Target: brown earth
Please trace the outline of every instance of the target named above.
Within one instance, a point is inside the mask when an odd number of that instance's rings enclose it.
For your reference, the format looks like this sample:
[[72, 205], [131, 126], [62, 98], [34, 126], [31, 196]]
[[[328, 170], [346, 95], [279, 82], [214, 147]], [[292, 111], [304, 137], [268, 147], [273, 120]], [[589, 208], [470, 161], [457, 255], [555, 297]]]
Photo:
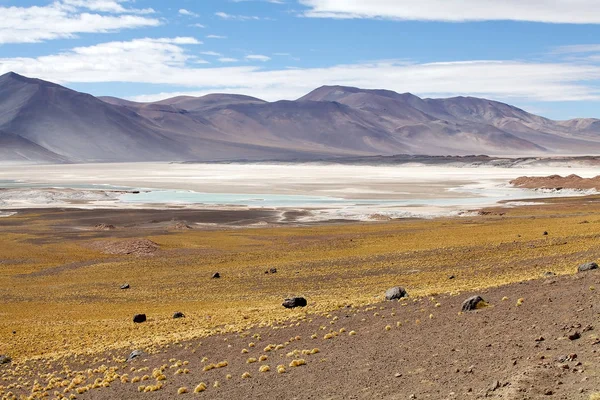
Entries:
[[[82, 357], [46, 365], [43, 360], [0, 367], [6, 382], [14, 382], [20, 371], [39, 370], [57, 371], [46, 376], [59, 382], [80, 375], [86, 378], [76, 387], [106, 381], [106, 368], [115, 367], [118, 377], [107, 387], [95, 388], [76, 396], [81, 399], [184, 398], [228, 399], [467, 399], [588, 399], [600, 386], [600, 344], [598, 327], [600, 272], [592, 272], [528, 281], [478, 292], [491, 306], [472, 312], [460, 313], [461, 302], [474, 293], [465, 293], [374, 304], [365, 308], [344, 307], [325, 316], [314, 316], [301, 311], [290, 311], [290, 321], [233, 334], [220, 335], [155, 349], [155, 353], [125, 363], [126, 353], [108, 353], [101, 357]], [[151, 373], [162, 366], [165, 377], [159, 390], [152, 392], [139, 392], [139, 387], [155, 386], [157, 382]], [[205, 392], [196, 395], [191, 392], [202, 382], [208, 386]], [[227, 361], [227, 366], [206, 371], [205, 366]], [[133, 383], [120, 381], [126, 373], [129, 381], [148, 375], [149, 379]], [[295, 359], [304, 359], [307, 364], [295, 368], [288, 365]], [[248, 363], [249, 358], [259, 358], [262, 354], [268, 358], [264, 361]], [[319, 353], [306, 355], [301, 352], [317, 348]], [[271, 367], [269, 372], [258, 372], [263, 364]], [[285, 373], [277, 373], [277, 365], [285, 365]], [[189, 389], [190, 393], [177, 395], [181, 387]], [[280, 350], [268, 349], [270, 344], [283, 346]], [[173, 320], [173, 324], [186, 323], [185, 319]], [[323, 337], [330, 332], [335, 334], [330, 340]], [[300, 351], [299, 355], [288, 356], [296, 350]], [[576, 332], [582, 336], [577, 339], [573, 336]], [[246, 371], [250, 378], [241, 378]], [[12, 389], [15, 394], [25, 393]]]
[[126, 240], [110, 241], [97, 241], [89, 244], [90, 248], [101, 252], [105, 254], [120, 255], [150, 255], [159, 250], [159, 245], [148, 239], [124, 239]]
[[[165, 211], [31, 210], [0, 220], [3, 284], [0, 294], [4, 303], [0, 344], [13, 358], [13, 363], [0, 365], [0, 398], [34, 397], [91, 399], [176, 398], [238, 399], [410, 399], [538, 399], [589, 399], [600, 387], [600, 336], [598, 295], [600, 271], [576, 274], [578, 263], [599, 260], [600, 196], [569, 199], [551, 199], [519, 208], [489, 207], [482, 216], [428, 221], [404, 221], [364, 224], [330, 224], [325, 226], [218, 231], [170, 230], [174, 220], [193, 222], [219, 218], [218, 212]], [[155, 344], [144, 346], [127, 339], [124, 346], [72, 353], [58, 358], [39, 352], [29, 357], [19, 357], [17, 345], [32, 347], [31, 334], [50, 351], [55, 344], [33, 329], [42, 322], [67, 348], [74, 340], [72, 331], [100, 343], [112, 342], [112, 331], [126, 331], [157, 340]], [[139, 243], [147, 235], [162, 248], [149, 258], [79, 253], [89, 242], [107, 244]], [[197, 332], [198, 320], [222, 321], [217, 330], [225, 333], [166, 340], [168, 332]], [[407, 301], [379, 303], [390, 283], [405, 285], [412, 296]], [[272, 217], [269, 211], [252, 215], [242, 211], [220, 215], [225, 225]], [[492, 306], [460, 315], [461, 302], [473, 294], [479, 294]], [[309, 300], [306, 309], [286, 310], [279, 306], [285, 295], [302, 294]], [[146, 324], [133, 325], [127, 302], [149, 315]], [[530, 279], [549, 269], [561, 276], [499, 286], [502, 282]], [[120, 228], [111, 232], [89, 230], [102, 221]], [[137, 347], [148, 354], [128, 363], [124, 358]], [[121, 291], [118, 285], [135, 276], [131, 291]], [[14, 328], [12, 314], [31, 323]], [[221, 271], [224, 278], [212, 281], [206, 271]], [[208, 388], [198, 395], [190, 393], [203, 381]], [[164, 380], [154, 379], [153, 370], [163, 367]], [[278, 274], [264, 275], [265, 266], [277, 266]], [[293, 359], [305, 359], [306, 365], [289, 367]], [[170, 319], [174, 311], [182, 311], [187, 318]], [[247, 363], [249, 358], [257, 358], [268, 356], [263, 362]], [[235, 312], [248, 326], [230, 318]], [[204, 302], [189, 301], [200, 292]], [[205, 367], [227, 361], [222, 369]], [[278, 374], [277, 365], [285, 365], [286, 373]], [[188, 394], [176, 394], [182, 386], [190, 390]], [[46, 314], [53, 315], [55, 322], [47, 323]], [[266, 350], [270, 344], [284, 347]], [[317, 348], [316, 354], [301, 354]], [[258, 372], [266, 364], [270, 371]]]
[[577, 190], [593, 189], [600, 190], [600, 175], [593, 178], [583, 178], [574, 174], [564, 177], [557, 175], [553, 175], [545, 177], [531, 177], [525, 176], [509, 181], [513, 186], [530, 189], [551, 189], [555, 190], [566, 189], [579, 189]]

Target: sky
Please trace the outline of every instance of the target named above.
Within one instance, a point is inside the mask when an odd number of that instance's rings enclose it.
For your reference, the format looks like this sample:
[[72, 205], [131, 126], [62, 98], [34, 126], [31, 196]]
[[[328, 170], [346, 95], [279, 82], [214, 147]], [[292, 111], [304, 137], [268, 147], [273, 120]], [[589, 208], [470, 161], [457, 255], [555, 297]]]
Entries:
[[137, 101], [154, 101], [183, 94], [197, 96], [215, 92], [245, 94], [271, 101], [296, 99], [322, 85], [342, 85], [407, 92], [426, 97], [477, 96], [503, 101], [550, 118], [600, 117], [600, 0], [168, 0], [0, 0], [0, 74], [13, 71], [26, 76], [44, 79], [95, 95], [109, 95]]

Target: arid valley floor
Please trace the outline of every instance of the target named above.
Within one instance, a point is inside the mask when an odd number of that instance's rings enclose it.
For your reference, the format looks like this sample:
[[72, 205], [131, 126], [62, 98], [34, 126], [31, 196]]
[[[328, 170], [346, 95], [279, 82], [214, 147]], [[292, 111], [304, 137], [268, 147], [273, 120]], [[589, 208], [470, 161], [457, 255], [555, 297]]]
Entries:
[[[200, 398], [391, 399], [532, 398], [591, 399], [600, 386], [598, 303], [600, 272], [577, 273], [577, 265], [600, 259], [600, 196], [544, 200], [545, 204], [512, 208], [492, 207], [472, 217], [400, 220], [377, 223], [335, 223], [306, 226], [243, 227], [259, 215], [241, 211], [218, 217], [238, 228], [188, 229], [186, 225], [218, 218], [208, 211], [96, 210], [52, 209], [23, 211], [11, 217], [0, 218], [0, 354], [12, 356], [12, 362], [0, 366], [2, 398]], [[472, 312], [460, 313], [462, 300], [479, 293], [491, 306]], [[403, 301], [383, 302], [386, 288], [403, 285], [410, 295]], [[291, 311], [280, 306], [284, 298], [295, 295], [307, 297], [308, 307]], [[135, 313], [146, 313], [149, 321], [136, 325], [131, 320]], [[144, 353], [131, 361], [125, 361], [134, 349]], [[172, 319], [176, 311], [184, 312], [186, 318]], [[557, 276], [540, 277], [550, 271]], [[210, 279], [218, 271], [221, 279]], [[577, 331], [581, 338], [569, 339]], [[119, 289], [127, 282], [131, 289]]]

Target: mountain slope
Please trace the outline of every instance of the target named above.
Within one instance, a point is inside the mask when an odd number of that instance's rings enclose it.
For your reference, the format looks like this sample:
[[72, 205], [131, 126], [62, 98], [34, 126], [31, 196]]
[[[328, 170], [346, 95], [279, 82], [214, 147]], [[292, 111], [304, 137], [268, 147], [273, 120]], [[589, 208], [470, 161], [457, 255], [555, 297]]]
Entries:
[[48, 162], [83, 161], [151, 161], [265, 159], [305, 159], [331, 157], [406, 154], [451, 155], [480, 154], [501, 155], [582, 154], [600, 153], [600, 119], [578, 119], [567, 121], [553, 121], [500, 102], [470, 97], [457, 97], [445, 99], [422, 99], [409, 93], [398, 93], [387, 90], [369, 90], [340, 86], [323, 86], [294, 101], [267, 102], [253, 97], [229, 94], [213, 94], [200, 97], [181, 96], [152, 103], [141, 103], [110, 97], [97, 98], [48, 82], [11, 73], [0, 76], [0, 146], [0, 161], [21, 160]]
[[124, 160], [139, 161], [190, 158], [186, 148], [163, 134], [146, 119], [124, 108], [118, 108], [105, 103], [90, 95], [84, 94], [47, 82], [27, 78], [14, 74], [8, 74], [0, 77], [0, 129], [15, 134], [52, 152], [73, 160], [98, 161], [115, 161]]

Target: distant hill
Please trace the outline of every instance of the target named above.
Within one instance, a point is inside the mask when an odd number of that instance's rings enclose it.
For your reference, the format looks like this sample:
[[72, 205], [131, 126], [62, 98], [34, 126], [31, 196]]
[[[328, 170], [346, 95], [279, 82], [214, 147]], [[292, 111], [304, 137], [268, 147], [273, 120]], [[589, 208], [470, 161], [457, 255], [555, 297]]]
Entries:
[[77, 162], [218, 160], [309, 159], [339, 157], [404, 154], [455, 155], [475, 154], [508, 155], [600, 154], [600, 119], [582, 119], [553, 121], [500, 102], [470, 97], [457, 97], [445, 99], [422, 99], [409, 93], [402, 94], [386, 90], [369, 90], [339, 86], [323, 86], [295, 101], [268, 102], [249, 96], [226, 94], [212, 94], [200, 97], [181, 96], [152, 103], [138, 103], [112, 97], [95, 97], [48, 82], [10, 73], [0, 76], [0, 161]]

